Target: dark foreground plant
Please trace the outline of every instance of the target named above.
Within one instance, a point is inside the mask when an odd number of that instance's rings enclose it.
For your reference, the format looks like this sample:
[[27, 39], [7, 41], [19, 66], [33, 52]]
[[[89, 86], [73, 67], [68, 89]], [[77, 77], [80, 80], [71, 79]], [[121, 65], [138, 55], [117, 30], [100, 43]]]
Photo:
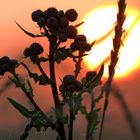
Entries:
[[[28, 136], [30, 130], [34, 127], [38, 131], [46, 131], [49, 127], [58, 134], [56, 139], [59, 140], [73, 139], [73, 125], [74, 121], [77, 117], [79, 110], [86, 117], [87, 123], [86, 140], [93, 140], [93, 135], [97, 127], [100, 122], [99, 117], [100, 108], [98, 108], [96, 104], [101, 100], [104, 91], [106, 92], [104, 109], [103, 118], [101, 122], [101, 129], [99, 139], [101, 139], [104, 117], [108, 102], [108, 98], [113, 78], [115, 71], [115, 67], [118, 59], [118, 55], [119, 49], [121, 45], [121, 37], [123, 32], [122, 27], [123, 23], [125, 19], [125, 1], [121, 0], [118, 2], [119, 10], [117, 17], [117, 22], [115, 28], [115, 36], [113, 40], [113, 44], [114, 48], [111, 52], [111, 62], [109, 66], [109, 78], [105, 84], [102, 92], [99, 96], [95, 98], [93, 92], [95, 88], [101, 84], [101, 80], [104, 70], [104, 64], [102, 64], [98, 72], [93, 70], [86, 73], [82, 80], [78, 80], [78, 76], [81, 70], [81, 64], [84, 56], [88, 55], [88, 53], [91, 49], [94, 43], [88, 43], [85, 35], [82, 34], [78, 35], [77, 31], [77, 27], [81, 25], [83, 22], [76, 25], [70, 25], [78, 18], [78, 13], [74, 9], [70, 9], [64, 12], [63, 10], [59, 10], [53, 7], [51, 7], [44, 11], [40, 10], [34, 11], [31, 16], [33, 21], [36, 22], [40, 29], [40, 34], [36, 35], [27, 31], [21, 27], [18, 23], [16, 23], [26, 34], [32, 37], [47, 37], [49, 44], [49, 51], [47, 56], [41, 56], [45, 49], [38, 43], [32, 43], [29, 47], [24, 50], [24, 57], [29, 58], [32, 63], [37, 66], [41, 74], [39, 75], [31, 71], [27, 65], [23, 62], [19, 63], [15, 60], [11, 60], [9, 57], [5, 56], [0, 59], [0, 75], [4, 75], [5, 72], [10, 72], [11, 74], [9, 78], [15, 85], [23, 91], [32, 104], [34, 108], [32, 111], [12, 99], [8, 98], [9, 102], [24, 116], [29, 119], [30, 119], [30, 123], [25, 127], [24, 133], [20, 136], [20, 140], [25, 140]], [[35, 82], [37, 84], [45, 86], [51, 86], [53, 99], [55, 107], [51, 111], [53, 116], [49, 114], [45, 114], [34, 99], [34, 91], [29, 79], [24, 79], [18, 74], [17, 69], [19, 66], [23, 66], [27, 71], [29, 75]], [[71, 58], [75, 64], [74, 74], [72, 75], [68, 74], [61, 78], [61, 83], [58, 91], [57, 86], [55, 66], [55, 63], [62, 64], [60, 63], [68, 58]], [[87, 111], [87, 107], [82, 104], [82, 100], [83, 94], [88, 94], [91, 98], [91, 104], [90, 111]], [[42, 63], [49, 63], [49, 75], [45, 72], [42, 66]], [[68, 39], [72, 39], [72, 43], [68, 46], [62, 46], [62, 43], [67, 41]], [[68, 106], [69, 111], [67, 115], [64, 111], [64, 106]], [[68, 130], [68, 134], [66, 134], [65, 130], [66, 126]]]

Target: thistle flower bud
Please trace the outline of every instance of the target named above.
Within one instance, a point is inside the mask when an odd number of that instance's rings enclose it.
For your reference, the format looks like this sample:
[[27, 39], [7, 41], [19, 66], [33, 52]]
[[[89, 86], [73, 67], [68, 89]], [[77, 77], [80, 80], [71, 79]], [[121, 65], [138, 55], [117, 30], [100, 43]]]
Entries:
[[32, 56], [31, 54], [30, 59], [33, 63], [35, 63], [39, 62], [39, 58], [36, 56]]
[[58, 22], [57, 18], [53, 17], [49, 17], [46, 22], [46, 24], [49, 29], [55, 31], [53, 30], [57, 30], [58, 26]]
[[76, 88], [74, 84], [71, 84], [67, 86], [66, 91], [71, 92], [71, 93], [75, 91]]
[[5, 73], [6, 71], [10, 71], [11, 67], [9, 63], [4, 63], [1, 68], [2, 68], [2, 69]]
[[72, 75], [66, 75], [66, 77], [65, 75], [63, 79], [64, 85], [65, 86], [67, 86], [71, 84], [74, 84], [76, 80], [74, 76]]
[[46, 18], [53, 17], [58, 18], [59, 14], [58, 10], [54, 7], [51, 7], [44, 11], [44, 14]]
[[78, 35], [76, 36], [74, 41], [77, 42], [82, 41], [87, 42], [86, 36], [81, 34], [82, 35]]
[[38, 43], [33, 43], [31, 44], [29, 50], [30, 48], [31, 55], [36, 56], [42, 53], [44, 52], [42, 51], [44, 51], [42, 46]]
[[78, 14], [74, 9], [70, 9], [66, 11], [65, 14], [66, 18], [70, 21], [72, 22], [76, 20], [78, 16]]
[[31, 16], [33, 21], [36, 22], [37, 22], [37, 20], [41, 18], [41, 16], [42, 18], [44, 14], [43, 13], [43, 12], [39, 9], [37, 10], [33, 12], [32, 12]]
[[62, 43], [63, 42], [67, 41], [67, 37], [64, 33], [60, 33], [62, 34], [59, 34], [59, 39]]
[[18, 63], [18, 61], [14, 59], [13, 59], [10, 61], [10, 65], [13, 67], [15, 67]]
[[89, 43], [85, 43], [85, 44], [82, 49], [84, 52], [92, 50], [91, 49], [91, 45]]
[[59, 91], [62, 93], [66, 92], [65, 91], [64, 84], [61, 84], [59, 87]]
[[4, 64], [5, 63], [9, 63], [10, 61], [9, 57], [7, 56], [2, 56], [4, 57], [0, 58], [0, 65]]
[[37, 25], [38, 23], [39, 27], [44, 27], [46, 23], [46, 21], [44, 17], [39, 18], [37, 21]]
[[78, 50], [79, 50], [79, 46], [76, 44], [78, 43], [72, 42], [70, 46], [71, 50], [75, 51]]
[[0, 76], [4, 75], [4, 72], [0, 66]]
[[63, 17], [62, 16], [59, 20], [59, 26], [62, 28], [64, 28], [68, 26], [69, 24], [69, 22], [67, 18]]
[[24, 56], [27, 57], [28, 57], [32, 54], [31, 53], [29, 48], [25, 48], [24, 52]]
[[67, 27], [66, 26], [65, 32], [66, 36], [71, 39], [74, 39], [76, 37], [77, 33], [77, 29], [73, 26], [72, 25]]
[[75, 91], [77, 91], [77, 92], [82, 90], [82, 86], [81, 81], [80, 83], [77, 79], [76, 81], [75, 86]]
[[59, 18], [60, 17], [64, 17], [65, 15], [64, 11], [62, 10], [58, 11]]
[[88, 71], [86, 74], [86, 80], [88, 81], [95, 77], [97, 75], [96, 71]]
[[7, 72], [11, 71], [15, 69], [18, 63], [17, 60], [14, 59], [10, 60], [10, 58], [6, 56], [5, 56], [1, 58], [0, 59], [0, 75], [4, 75], [5, 72]]

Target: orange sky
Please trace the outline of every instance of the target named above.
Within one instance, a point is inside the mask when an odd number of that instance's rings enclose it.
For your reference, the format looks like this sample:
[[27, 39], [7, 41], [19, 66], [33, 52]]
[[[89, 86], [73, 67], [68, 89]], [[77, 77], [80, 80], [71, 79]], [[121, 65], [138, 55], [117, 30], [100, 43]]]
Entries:
[[[104, 5], [113, 4], [117, 5], [116, 4], [117, 0], [99, 0], [95, 1], [91, 0], [71, 0], [69, 1], [63, 0], [16, 0], [8, 1], [10, 0], [4, 0], [6, 1], [2, 1], [0, 5], [0, 17], [1, 15], [0, 24], [0, 32], [1, 32], [0, 36], [1, 46], [0, 51], [0, 55], [7, 54], [11, 53], [11, 50], [9, 53], [9, 50], [14, 49], [12, 48], [16, 49], [16, 53], [23, 50], [23, 47], [26, 45], [23, 45], [23, 42], [28, 44], [28, 41], [33, 41], [32, 39], [28, 37], [19, 30], [16, 25], [14, 21], [16, 20], [17, 21], [24, 27], [29, 30], [37, 33], [37, 28], [36, 24], [32, 22], [30, 16], [32, 11], [39, 8], [43, 10], [44, 10], [50, 6], [55, 6], [59, 9], [63, 9], [65, 10], [69, 8], [75, 8], [79, 14], [79, 19], [80, 19], [88, 12], [96, 7]], [[128, 0], [128, 5], [139, 7], [140, 5], [140, 1], [138, 0]]]
[[[79, 14], [79, 21], [88, 12], [96, 7], [100, 6], [104, 6], [109, 4], [113, 4], [116, 5], [117, 1], [118, 0], [68, 0], [70, 1], [64, 0], [5, 0], [0, 3], [0, 44], [0, 57], [4, 55], [9, 55], [13, 57], [16, 56], [22, 52], [23, 52], [24, 48], [28, 46], [31, 42], [40, 40], [44, 44], [43, 40], [37, 39], [33, 39], [25, 35], [17, 26], [14, 21], [16, 20], [22, 26], [26, 29], [35, 33], [39, 33], [36, 31], [39, 31], [35, 23], [32, 22], [31, 17], [31, 13], [33, 10], [40, 9], [44, 10], [51, 6], [55, 6], [59, 9], [67, 10], [66, 9], [72, 8], [76, 9]], [[115, 82], [118, 86], [125, 94], [127, 101], [131, 108], [133, 113], [140, 112], [139, 102], [140, 96], [140, 90], [139, 86], [140, 82], [140, 78], [139, 69], [136, 73], [132, 74], [132, 76], [125, 79], [119, 81], [115, 81]], [[2, 97], [3, 101], [0, 100], [0, 114], [3, 113], [3, 109], [5, 104], [9, 112], [5, 112], [6, 117], [10, 112], [16, 112], [14, 109], [11, 111], [11, 108], [8, 108], [7, 102], [6, 99], [7, 95], [11, 96], [10, 93], [7, 94]], [[133, 6], [137, 8], [140, 8], [140, 0], [128, 0], [127, 2], [129, 6]], [[4, 118], [4, 115], [2, 115], [4, 119], [3, 118], [3, 123], [0, 119], [0, 126], [5, 124], [7, 120], [9, 120], [9, 124], [16, 119], [11, 119], [11, 122], [8, 118]], [[115, 109], [112, 108], [108, 111], [113, 115], [118, 108], [115, 105]], [[63, 73], [61, 68], [57, 68], [60, 70], [60, 76]], [[140, 116], [140, 113], [135, 116], [137, 120]], [[21, 97], [17, 97], [17, 99], [22, 100]], [[123, 136], [126, 133], [124, 132]], [[10, 90], [6, 91], [10, 92]], [[16, 94], [18, 93], [16, 90]], [[132, 140], [131, 138], [130, 136], [130, 140]], [[117, 130], [118, 128], [114, 129]], [[1, 128], [0, 131], [1, 133]]]

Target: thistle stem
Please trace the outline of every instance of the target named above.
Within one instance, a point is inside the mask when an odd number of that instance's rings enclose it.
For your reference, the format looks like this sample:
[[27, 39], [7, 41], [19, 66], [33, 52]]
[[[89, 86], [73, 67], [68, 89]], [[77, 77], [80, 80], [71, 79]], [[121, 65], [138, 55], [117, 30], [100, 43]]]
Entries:
[[73, 117], [74, 119], [73, 113], [74, 112], [70, 111], [70, 117], [69, 130], [69, 140], [72, 140], [73, 138], [73, 119], [74, 121]]
[[[57, 87], [56, 84], [55, 69], [55, 65], [54, 54], [55, 46], [55, 42], [52, 37], [50, 40], [49, 56], [49, 59], [50, 57], [49, 62], [50, 74], [51, 82], [51, 86], [54, 102], [56, 110], [57, 108], [61, 113], [62, 115], [63, 113], [63, 111], [61, 107], [60, 101], [58, 95]], [[66, 137], [64, 128], [64, 124], [58, 120], [57, 119], [58, 123], [58, 130], [57, 130], [59, 135], [62, 140], [66, 140]]]

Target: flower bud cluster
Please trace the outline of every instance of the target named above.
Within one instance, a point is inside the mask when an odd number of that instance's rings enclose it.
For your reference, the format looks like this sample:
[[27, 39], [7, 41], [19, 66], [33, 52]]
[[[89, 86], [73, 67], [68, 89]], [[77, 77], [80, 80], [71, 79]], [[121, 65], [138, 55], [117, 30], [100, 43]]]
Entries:
[[28, 49], [27, 47], [24, 51], [24, 56], [26, 57], [30, 57], [31, 61], [33, 62], [37, 62], [39, 58], [38, 59], [38, 55], [42, 54], [43, 52], [44, 51], [42, 46], [38, 43], [32, 43]]
[[37, 10], [33, 12], [32, 13], [31, 18], [32, 16], [32, 20], [38, 24], [40, 28], [45, 27], [47, 27], [50, 32], [55, 32], [55, 33], [57, 32], [58, 33], [58, 37], [61, 42], [65, 42], [67, 39], [68, 38], [74, 39], [77, 34], [77, 29], [73, 26], [69, 25], [70, 22], [74, 22], [77, 18], [78, 17], [78, 13], [73, 9], [70, 9], [65, 12], [62, 10], [58, 11], [56, 8], [52, 7], [51, 7], [44, 11], [38, 10]]
[[88, 43], [87, 42], [86, 36], [81, 34], [82, 35], [77, 35], [75, 38], [73, 44], [72, 42], [70, 46], [71, 50], [75, 51], [80, 50], [83, 52], [90, 51], [92, 46]]
[[92, 79], [97, 75], [96, 71], [88, 71], [86, 74], [86, 78], [85, 76], [86, 80], [86, 81], [90, 81]]
[[79, 83], [78, 79], [77, 81], [73, 75], [66, 75], [65, 77], [64, 75], [63, 82], [60, 86], [59, 88], [60, 92], [65, 93], [65, 92], [69, 92], [72, 93], [76, 91], [77, 92], [81, 90], [82, 90], [82, 85], [80, 81]]
[[4, 57], [0, 58], [0, 75], [4, 75], [5, 72], [9, 72], [15, 69], [18, 64], [17, 60], [13, 59], [11, 59], [7, 56], [2, 56]]

